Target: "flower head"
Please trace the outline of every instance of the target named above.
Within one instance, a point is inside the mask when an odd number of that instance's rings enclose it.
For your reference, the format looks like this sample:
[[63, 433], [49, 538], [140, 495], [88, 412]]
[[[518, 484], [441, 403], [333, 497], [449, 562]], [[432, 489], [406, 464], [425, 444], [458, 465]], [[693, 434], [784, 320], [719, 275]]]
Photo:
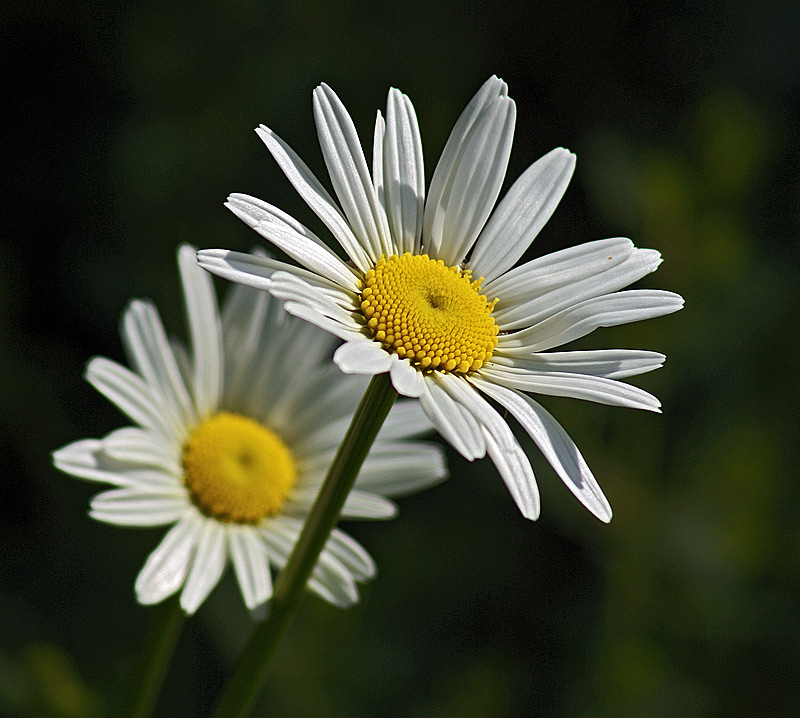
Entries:
[[[247, 606], [253, 609], [271, 597], [270, 565], [281, 568], [288, 558], [367, 382], [365, 376], [344, 377], [327, 358], [333, 341], [329, 334], [286, 314], [268, 294], [239, 285], [229, 292], [220, 315], [209, 275], [196, 265], [195, 249], [184, 244], [177, 252], [191, 338], [190, 349], [167, 337], [154, 305], [135, 299], [123, 315], [122, 334], [133, 370], [103, 357], [94, 358], [87, 364], [86, 379], [135, 423], [101, 438], [76, 441], [54, 452], [54, 465], [70, 475], [115, 486], [92, 499], [90, 515], [100, 521], [123, 526], [172, 526], [138, 575], [135, 586], [139, 603], [157, 603], [181, 589], [181, 606], [192, 614], [212, 591], [230, 560]], [[397, 510], [390, 498], [438, 482], [445, 477], [444, 459], [438, 446], [407, 440], [431, 427], [414, 401], [395, 405], [363, 466], [341, 514], [346, 519], [390, 518]], [[334, 604], [346, 606], [358, 600], [355, 582], [371, 579], [376, 566], [363, 547], [341, 530], [333, 529], [308, 586]]]
[[468, 460], [490, 455], [525, 517], [539, 516], [538, 491], [530, 464], [506, 422], [486, 397], [514, 415], [573, 493], [600, 519], [610, 521], [612, 510], [582, 456], [563, 428], [528, 393], [573, 397], [602, 403], [658, 411], [659, 400], [642, 390], [618, 380], [661, 367], [664, 355], [639, 350], [549, 351], [605, 326], [629, 323], [674, 312], [684, 304], [679, 295], [659, 290], [618, 291], [656, 269], [661, 260], [658, 251], [637, 248], [626, 238], [593, 241], [514, 266], [556, 208], [571, 178], [576, 158], [565, 149], [555, 149], [527, 168], [495, 208], [507, 167], [515, 121], [515, 106], [504, 82], [493, 76], [482, 86], [457, 121], [434, 172], [426, 198], [421, 141], [411, 100], [393, 88], [389, 94], [386, 118], [377, 114], [371, 174], [351, 119], [335, 93], [323, 84], [314, 91], [314, 112], [322, 151], [338, 205], [299, 157], [271, 130], [262, 126], [256, 131], [297, 191], [329, 229], [351, 261], [345, 263], [306, 227], [268, 203], [242, 194], [231, 195], [226, 206], [301, 267], [223, 250], [200, 251], [200, 265], [221, 276], [265, 290], [284, 300], [286, 309], [345, 340], [333, 358], [344, 372], [369, 375], [388, 371], [398, 393], [417, 398], [440, 434]]

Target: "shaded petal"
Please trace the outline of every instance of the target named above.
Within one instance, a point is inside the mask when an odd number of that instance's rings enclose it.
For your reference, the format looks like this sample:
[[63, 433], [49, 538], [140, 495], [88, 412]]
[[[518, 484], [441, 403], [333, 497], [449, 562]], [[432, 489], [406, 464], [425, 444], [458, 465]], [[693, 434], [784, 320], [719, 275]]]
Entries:
[[470, 461], [484, 456], [486, 449], [480, 426], [473, 416], [457, 403], [440, 387], [435, 382], [426, 380], [425, 391], [419, 398], [421, 406], [439, 434], [457, 451], [465, 458]]
[[413, 367], [408, 359], [401, 359], [397, 355], [391, 354], [392, 362], [390, 366], [390, 370], [392, 383], [397, 392], [402, 395], [415, 398], [420, 396], [424, 391], [424, 375], [414, 367]]
[[565, 484], [589, 511], [602, 521], [609, 522], [612, 516], [611, 508], [596, 480], [577, 447], [567, 433], [547, 411], [532, 399], [516, 391], [495, 385], [478, 377], [473, 377], [472, 381], [477, 387], [503, 406], [516, 418], [538, 446], [553, 468]]
[[534, 520], [539, 516], [539, 496], [533, 472], [529, 462], [505, 420], [478, 392], [468, 381], [450, 374], [441, 374], [437, 379], [451, 397], [473, 415], [481, 427], [486, 443], [486, 449], [502, 477], [522, 514], [527, 518]]
[[189, 504], [185, 490], [181, 485], [165, 487], [158, 490], [153, 487], [143, 488], [139, 487], [114, 489], [102, 493], [92, 498], [90, 516], [94, 519], [114, 525], [152, 527], [171, 524], [180, 519], [187, 511]]
[[268, 600], [272, 593], [272, 584], [267, 552], [262, 542], [255, 532], [248, 527], [238, 527], [228, 531], [228, 546], [231, 559], [237, 579], [245, 604], [251, 611]]
[[256, 131], [259, 136], [296, 190], [328, 228], [348, 255], [362, 271], [366, 271], [372, 264], [366, 248], [360, 243], [336, 204], [308, 167], [290, 147], [267, 127], [261, 125]]
[[373, 264], [391, 243], [386, 217], [375, 191], [360, 141], [353, 123], [346, 109], [332, 89], [323, 83], [313, 92], [313, 107], [319, 141], [332, 184], [346, 216], [355, 235], [369, 254]]
[[199, 533], [199, 537], [190, 568], [180, 599], [181, 606], [188, 615], [192, 615], [208, 596], [211, 591], [217, 584], [227, 563], [226, 538], [226, 530], [213, 519], [206, 519], [203, 523]]
[[[355, 375], [344, 375], [333, 363], [320, 369], [318, 378], [308, 381], [306, 401], [298, 400], [292, 416], [292, 430], [297, 427], [295, 442], [310, 436], [332, 424], [336, 424], [342, 419], [350, 420], [368, 384], [367, 377]], [[346, 425], [335, 443], [339, 443], [346, 430]], [[293, 451], [298, 454], [298, 449], [293, 445]]]
[[158, 603], [176, 592], [183, 584], [194, 549], [199, 538], [202, 519], [194, 512], [189, 512], [174, 526], [169, 531], [148, 558], [135, 583], [135, 589], [139, 603], [147, 605]]
[[181, 468], [176, 447], [165, 440], [162, 435], [149, 430], [132, 427], [125, 427], [109, 433], [102, 441], [102, 450], [111, 458], [117, 461], [148, 466], [157, 467], [168, 473], [180, 476]]
[[270, 281], [269, 290], [272, 295], [286, 302], [291, 301], [300, 301], [320, 311], [329, 316], [360, 330], [362, 326], [357, 323], [353, 316], [356, 306], [355, 295], [342, 291], [335, 293], [325, 291], [291, 272], [280, 271], [273, 274]]
[[536, 353], [527, 358], [510, 357], [493, 355], [487, 366], [496, 365], [540, 373], [549, 371], [586, 374], [614, 379], [620, 379], [645, 373], [660, 368], [665, 360], [665, 356], [657, 352], [641, 350], [613, 349], [601, 350]]
[[377, 442], [416, 437], [431, 432], [434, 427], [418, 402], [400, 399], [394, 404], [376, 438]]
[[507, 356], [526, 356], [568, 343], [584, 336], [599, 328], [620, 325], [657, 317], [672, 313], [682, 308], [683, 300], [680, 295], [660, 290], [628, 290], [590, 299], [562, 311], [531, 327], [509, 334], [499, 336], [497, 354]]
[[442, 448], [432, 443], [391, 442], [383, 444], [376, 441], [357, 476], [356, 485], [360, 489], [385, 496], [395, 497], [409, 494], [442, 482], [447, 476], [446, 462]]
[[352, 339], [338, 348], [334, 354], [333, 359], [340, 370], [346, 373], [351, 373], [373, 375], [383, 373], [389, 370], [392, 363], [392, 355], [385, 351], [379, 343], [362, 337], [358, 339]]
[[432, 180], [424, 218], [424, 249], [434, 258], [443, 260], [449, 266], [459, 265], [482, 229], [499, 194], [505, 174], [512, 144], [516, 112], [514, 102], [505, 95], [495, 98], [476, 118], [452, 157], [447, 157], [443, 153]]
[[369, 554], [357, 541], [341, 530], [334, 528], [325, 546], [325, 550], [336, 559], [352, 574], [355, 579], [362, 581], [368, 580], [374, 577], [376, 573], [376, 567], [375, 563]]
[[272, 259], [262, 255], [245, 253], [222, 249], [198, 250], [197, 256], [198, 262], [203, 269], [223, 278], [259, 290], [269, 290], [274, 272], [283, 271], [298, 277], [327, 295], [336, 295], [342, 291], [341, 287], [332, 281], [300, 267]]
[[538, 374], [525, 370], [498, 366], [490, 367], [485, 365], [479, 372], [480, 376], [494, 383], [511, 388], [548, 395], [576, 398], [604, 404], [627, 407], [659, 412], [660, 402], [656, 397], [637, 387], [611, 379], [598, 376], [552, 372]]
[[375, 123], [373, 143], [373, 154], [372, 177], [376, 195], [379, 201], [386, 211], [385, 196], [383, 185], [383, 152], [384, 138], [386, 130], [386, 124], [380, 111], [378, 109]]
[[122, 325], [122, 336], [132, 366], [163, 399], [162, 406], [167, 411], [171, 422], [176, 427], [196, 424], [197, 416], [155, 306], [148, 302], [140, 300], [132, 300], [124, 314]]
[[[384, 202], [397, 255], [407, 252], [418, 255], [421, 239], [425, 192], [425, 180], [421, 140], [416, 116], [410, 98], [393, 88], [389, 91], [382, 160]], [[389, 249], [383, 249], [387, 257], [392, 253]]]
[[393, 518], [397, 515], [398, 509], [397, 505], [392, 501], [379, 495], [359, 490], [354, 488], [348, 495], [341, 513], [341, 519], [388, 519]]
[[222, 391], [222, 384], [224, 367], [220, 317], [211, 276], [197, 265], [196, 248], [184, 243], [179, 249], [178, 258], [192, 349], [193, 385], [196, 409], [199, 416], [206, 416], [218, 408]]
[[311, 323], [324, 330], [345, 341], [354, 341], [356, 337], [362, 336], [356, 327], [321, 313], [312, 306], [300, 301], [287, 301], [284, 305], [284, 309], [290, 314]]
[[352, 269], [343, 262], [314, 234], [301, 225], [302, 232], [295, 226], [284, 219], [284, 213], [265, 202], [242, 194], [232, 194], [224, 205], [258, 233], [308, 270], [353, 291], [357, 289], [355, 274]]
[[87, 480], [109, 483], [116, 486], [129, 487], [135, 482], [121, 470], [112, 470], [101, 465], [100, 457], [103, 446], [103, 441], [95, 439], [86, 439], [70, 443], [52, 453], [53, 462], [56, 468], [70, 475]]
[[494, 313], [495, 319], [502, 332], [536, 323], [556, 314], [560, 310], [576, 305], [585, 300], [614, 292], [636, 281], [657, 268], [661, 261], [660, 254], [653, 250], [636, 249], [623, 261], [615, 264], [612, 257], [607, 258], [608, 265], [604, 271], [600, 271], [576, 281], [570, 281], [549, 291], [540, 293], [524, 301], [517, 297], [510, 301], [504, 296], [496, 307]]
[[95, 357], [88, 362], [85, 373], [86, 380], [115, 405], [133, 421], [143, 427], [148, 428], [167, 437], [181, 441], [183, 437], [183, 429], [168, 419], [168, 412], [163, 399], [139, 376], [120, 364], [104, 357]]
[[[352, 489], [348, 495], [340, 515], [341, 519], [388, 519], [396, 516], [398, 509], [395, 503], [381, 496], [356, 489]], [[320, 489], [319, 485], [297, 487], [293, 490], [286, 502], [285, 509], [287, 513], [306, 515], [315, 501]]]
[[483, 291], [491, 297], [501, 296], [503, 301], [523, 301], [604, 271], [624, 261], [633, 254], [636, 248], [628, 238], [611, 238], [587, 242], [548, 254], [529, 261], [483, 284]]
[[490, 281], [513, 267], [553, 213], [567, 188], [575, 167], [575, 155], [562, 148], [557, 148], [541, 158], [528, 168], [517, 180], [499, 204], [481, 233], [470, 258], [470, 265], [475, 275]]
[[[343, 565], [324, 549], [308, 582], [308, 587], [333, 604], [339, 606], [351, 605], [359, 599], [353, 578]], [[302, 521], [292, 517], [278, 516], [263, 526], [260, 533], [270, 552], [270, 555], [278, 566], [283, 567], [295, 544], [302, 528]]]
[[434, 230], [434, 225], [441, 225], [445, 217], [439, 213], [440, 206], [449, 194], [454, 170], [469, 134], [479, 117], [499, 98], [507, 97], [507, 85], [495, 75], [487, 80], [473, 97], [457, 120], [445, 145], [431, 181], [423, 219], [423, 242], [425, 251], [438, 258], [438, 253], [441, 248], [442, 238], [441, 226]]

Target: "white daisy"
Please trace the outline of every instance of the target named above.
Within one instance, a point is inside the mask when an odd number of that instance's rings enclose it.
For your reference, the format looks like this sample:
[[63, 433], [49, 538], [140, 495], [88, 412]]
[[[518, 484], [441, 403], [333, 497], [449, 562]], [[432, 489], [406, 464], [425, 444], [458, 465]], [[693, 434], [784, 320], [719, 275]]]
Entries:
[[303, 267], [223, 250], [200, 251], [200, 264], [220, 276], [268, 291], [285, 301], [286, 309], [345, 340], [333, 358], [344, 372], [371, 375], [388, 371], [398, 393], [417, 398], [440, 434], [470, 461], [489, 453], [523, 514], [532, 519], [539, 515], [538, 491], [531, 467], [505, 420], [483, 395], [504, 407], [532, 437], [560, 477], [590, 511], [605, 522], [611, 519], [611, 508], [578, 449], [561, 426], [527, 392], [584, 399], [607, 404], [658, 411], [659, 400], [643, 390], [617, 380], [661, 367], [663, 354], [639, 350], [549, 351], [602, 327], [633, 322], [674, 312], [684, 304], [680, 296], [663, 290], [618, 291], [656, 269], [661, 260], [658, 251], [637, 248], [626, 238], [592, 241], [514, 267], [561, 199], [574, 169], [575, 156], [559, 147], [527, 169], [493, 210], [506, 172], [515, 121], [515, 106], [504, 82], [494, 76], [483, 85], [457, 121], [432, 177], [426, 200], [420, 135], [411, 101], [395, 89], [390, 90], [386, 118], [377, 113], [371, 175], [351, 118], [334, 92], [323, 84], [314, 91], [313, 106], [321, 148], [339, 204], [335, 202], [303, 162], [276, 134], [263, 125], [256, 131], [299, 194], [326, 225], [351, 261], [343, 262], [303, 225], [262, 200], [237, 193], [229, 197], [228, 208]]
[[[92, 499], [90, 516], [101, 521], [122, 526], [172, 526], [136, 578], [135, 589], [139, 603], [154, 604], [181, 590], [180, 604], [189, 615], [197, 609], [217, 583], [230, 559], [246, 605], [252, 610], [271, 597], [270, 566], [284, 566], [367, 383], [366, 376], [344, 377], [327, 357], [335, 339], [310, 324], [286, 315], [268, 294], [241, 286], [229, 291], [220, 317], [210, 276], [196, 265], [195, 249], [184, 244], [177, 252], [191, 338], [190, 349], [167, 337], [155, 307], [147, 301], [133, 300], [123, 316], [122, 335], [133, 371], [104, 357], [93, 358], [87, 365], [85, 378], [135, 423], [101, 438], [76, 441], [53, 453], [56, 467], [73, 476], [116, 486]], [[397, 508], [388, 498], [426, 487], [446, 477], [442, 451], [435, 445], [407, 440], [431, 427], [415, 401], [395, 405], [361, 470], [340, 517], [347, 519], [390, 519]], [[375, 564], [363, 547], [342, 531], [334, 528], [309, 581], [309, 587], [333, 604], [345, 606], [359, 600], [355, 583], [375, 576]]]

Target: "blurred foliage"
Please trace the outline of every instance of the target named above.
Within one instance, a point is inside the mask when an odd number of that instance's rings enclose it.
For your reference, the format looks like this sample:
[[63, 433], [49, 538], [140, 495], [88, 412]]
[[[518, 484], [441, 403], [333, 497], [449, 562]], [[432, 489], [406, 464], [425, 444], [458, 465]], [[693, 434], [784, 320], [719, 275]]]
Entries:
[[[357, 607], [344, 613], [308, 596], [281, 647], [261, 703], [264, 714], [309, 717], [378, 715], [451, 716], [794, 716], [800, 713], [800, 561], [796, 349], [800, 344], [798, 268], [800, 58], [796, 51], [797, 3], [708, 2], [443, 3], [291, 2], [52, 3], [23, 0], [4, 10], [0, 28], [6, 98], [3, 239], [0, 249], [0, 433], [5, 479], [0, 484], [0, 713], [4, 716], [114, 716], [146, 625], [149, 611], [133, 602], [133, 579], [161, 532], [115, 529], [86, 519], [87, 500], [97, 489], [56, 474], [48, 452], [79, 437], [98, 436], [120, 425], [120, 417], [81, 380], [82, 366], [93, 353], [122, 358], [116, 323], [129, 296], [150, 296], [174, 332], [182, 327], [174, 254], [178, 241], [248, 250], [254, 236], [220, 206], [228, 192], [243, 191], [268, 199], [324, 234], [251, 131], [263, 121], [279, 133], [323, 176], [309, 93], [322, 80], [335, 87], [366, 139], [390, 85], [409, 93], [420, 118], [428, 175], [458, 113], [481, 82], [494, 72], [507, 81], [519, 112], [508, 182], [555, 145], [578, 151], [578, 171], [566, 197], [526, 257], [606, 236], [624, 235], [662, 252], [665, 264], [641, 284], [679, 291], [688, 300], [684, 312], [658, 320], [596, 333], [580, 347], [642, 347], [666, 352], [666, 368], [637, 382], [663, 399], [662, 417], [559, 399], [545, 402], [577, 441], [616, 510], [611, 525], [601, 526], [580, 507], [529, 443], [543, 496], [543, 516], [535, 525], [521, 519], [490, 464], [451, 457], [452, 480], [425, 494], [403, 500], [395, 522], [347, 526], [377, 559], [380, 574]], [[185, 630], [159, 706], [161, 716], [203, 715], [223, 682], [251, 626], [229, 576]]]

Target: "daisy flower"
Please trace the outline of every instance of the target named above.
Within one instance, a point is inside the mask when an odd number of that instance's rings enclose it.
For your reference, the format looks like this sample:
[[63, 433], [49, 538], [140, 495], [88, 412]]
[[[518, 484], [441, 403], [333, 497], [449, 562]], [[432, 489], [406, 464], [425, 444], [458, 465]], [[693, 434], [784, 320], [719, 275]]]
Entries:
[[[179, 341], [168, 339], [155, 307], [147, 301], [133, 300], [123, 315], [122, 336], [133, 370], [101, 356], [88, 361], [85, 378], [136, 425], [115, 430], [103, 438], [77, 441], [53, 452], [55, 467], [74, 476], [115, 486], [92, 499], [90, 515], [99, 521], [122, 526], [171, 527], [147, 560], [134, 585], [139, 603], [154, 604], [181, 590], [180, 603], [186, 613], [193, 614], [216, 585], [230, 560], [247, 608], [254, 609], [271, 597], [271, 568], [285, 565], [368, 380], [360, 376], [344, 377], [328, 358], [334, 338], [308, 323], [287, 315], [268, 294], [239, 285], [229, 292], [220, 315], [210, 276], [196, 265], [196, 249], [184, 244], [177, 253], [191, 341], [188, 351]], [[367, 458], [341, 513], [343, 519], [385, 519], [396, 514], [396, 505], [388, 498], [432, 485], [446, 477], [442, 453], [436, 445], [408, 440], [431, 427], [415, 401], [396, 404]], [[373, 578], [376, 566], [364, 548], [342, 530], [333, 529], [307, 586], [335, 605], [346, 606], [359, 600], [355, 582]]]
[[286, 309], [345, 340], [333, 358], [343, 372], [372, 375], [388, 371], [398, 393], [416, 398], [440, 434], [468, 460], [490, 455], [524, 516], [535, 520], [540, 511], [538, 490], [530, 464], [504, 418], [487, 398], [515, 417], [578, 499], [603, 522], [611, 519], [611, 508], [582, 456], [563, 428], [529, 393], [577, 398], [612, 405], [659, 411], [659, 400], [643, 390], [618, 380], [660, 368], [664, 355], [639, 350], [550, 351], [601, 328], [674, 313], [684, 302], [678, 294], [654, 290], [618, 291], [656, 269], [662, 259], [657, 251], [637, 248], [625, 237], [593, 241], [514, 266], [555, 209], [572, 175], [576, 157], [563, 148], [555, 149], [526, 169], [495, 208], [507, 167], [515, 121], [515, 106], [503, 81], [493, 76], [482, 86], [458, 119], [436, 166], [426, 196], [421, 141], [414, 109], [406, 95], [391, 89], [385, 118], [377, 113], [371, 174], [352, 120], [336, 94], [323, 83], [312, 94], [320, 145], [338, 204], [299, 157], [273, 131], [262, 125], [256, 132], [300, 195], [329, 229], [350, 260], [343, 261], [306, 227], [268, 203], [243, 194], [230, 195], [227, 207], [301, 266], [218, 249], [199, 252], [201, 266], [221, 276], [269, 292], [285, 301]]

